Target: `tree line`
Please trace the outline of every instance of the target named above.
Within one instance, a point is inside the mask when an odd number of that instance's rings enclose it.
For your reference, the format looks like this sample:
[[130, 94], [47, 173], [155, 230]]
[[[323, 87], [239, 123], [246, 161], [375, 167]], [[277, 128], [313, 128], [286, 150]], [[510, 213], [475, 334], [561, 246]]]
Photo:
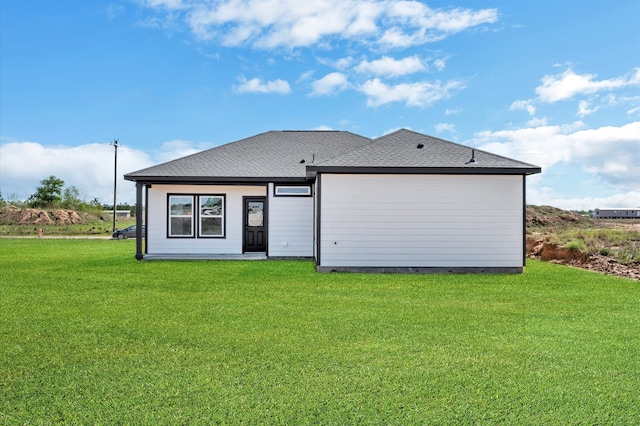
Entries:
[[[0, 207], [10, 204], [20, 207], [25, 207], [46, 209], [53, 208], [60, 208], [79, 211], [112, 210], [114, 205], [103, 204], [96, 198], [88, 202], [83, 199], [79, 189], [73, 185], [65, 187], [64, 181], [52, 175], [47, 178], [40, 181], [40, 186], [36, 187], [36, 192], [30, 195], [26, 201], [22, 201], [12, 200], [8, 201], [4, 199], [0, 192]], [[117, 205], [117, 210], [128, 210], [134, 213], [136, 208], [126, 203], [121, 203]]]

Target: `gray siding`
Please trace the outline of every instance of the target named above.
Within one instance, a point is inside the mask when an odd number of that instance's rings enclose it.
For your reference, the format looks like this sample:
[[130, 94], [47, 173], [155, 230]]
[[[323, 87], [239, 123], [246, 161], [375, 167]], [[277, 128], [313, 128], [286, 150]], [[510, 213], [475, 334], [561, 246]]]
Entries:
[[321, 178], [321, 213], [320, 267], [521, 267], [523, 262], [523, 176], [449, 175], [361, 175], [323, 174]]

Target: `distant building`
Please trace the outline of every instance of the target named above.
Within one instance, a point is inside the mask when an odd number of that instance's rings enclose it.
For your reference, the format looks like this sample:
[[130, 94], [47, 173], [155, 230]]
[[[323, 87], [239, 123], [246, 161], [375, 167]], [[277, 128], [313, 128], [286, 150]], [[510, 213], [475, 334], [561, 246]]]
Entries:
[[640, 219], [640, 208], [604, 208], [602, 209], [595, 209], [591, 216], [594, 218], [609, 219]]
[[[119, 220], [127, 220], [131, 218], [131, 212], [128, 210], [117, 210], [116, 213], [116, 219]], [[113, 211], [111, 210], [105, 210], [101, 213], [103, 217], [112, 219], [113, 217]]]

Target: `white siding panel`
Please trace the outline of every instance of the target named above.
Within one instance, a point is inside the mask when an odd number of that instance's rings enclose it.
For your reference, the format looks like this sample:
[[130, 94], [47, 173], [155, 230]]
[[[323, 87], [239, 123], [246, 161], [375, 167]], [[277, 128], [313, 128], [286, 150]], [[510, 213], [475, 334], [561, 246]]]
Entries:
[[314, 253], [314, 203], [312, 197], [273, 197], [273, 189], [270, 183], [269, 216], [269, 256], [286, 257], [312, 257]]
[[[161, 185], [154, 184], [148, 191], [148, 242], [148, 254], [242, 254], [243, 225], [243, 196], [266, 196], [266, 186], [251, 186]], [[168, 194], [225, 194], [226, 198], [225, 213], [226, 229], [225, 238], [167, 238], [167, 213]]]
[[523, 258], [523, 205], [522, 176], [444, 175], [353, 175], [323, 174], [321, 178], [321, 266], [336, 267], [521, 267]]

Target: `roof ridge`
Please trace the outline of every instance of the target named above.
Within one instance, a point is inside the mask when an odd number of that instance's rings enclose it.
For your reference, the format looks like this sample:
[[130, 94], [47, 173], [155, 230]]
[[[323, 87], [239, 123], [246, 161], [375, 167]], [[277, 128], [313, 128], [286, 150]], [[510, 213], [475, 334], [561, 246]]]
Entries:
[[340, 157], [351, 153], [371, 145], [373, 144], [382, 138], [402, 131], [410, 131], [418, 135], [427, 136], [414, 131], [404, 128], [400, 128], [395, 131], [385, 135], [375, 138], [368, 138], [361, 135], [357, 135], [370, 140], [371, 141], [367, 143], [354, 148], [352, 150], [342, 153], [330, 158], [328, 158], [317, 164], [320, 164]]
[[360, 149], [366, 146], [368, 146], [372, 144], [375, 140], [370, 138], [347, 131], [344, 132], [349, 133], [350, 133], [356, 136], [369, 140], [369, 142], [365, 143], [354, 148], [348, 151], [343, 152], [332, 157], [324, 159], [324, 160], [314, 164], [315, 165], [321, 164], [328, 161], [335, 159]]
[[317, 129], [313, 130], [280, 130], [276, 132], [291, 133], [297, 133], [295, 132], [302, 133], [325, 132], [348, 132], [348, 131], [329, 129], [324, 130], [320, 129]]

